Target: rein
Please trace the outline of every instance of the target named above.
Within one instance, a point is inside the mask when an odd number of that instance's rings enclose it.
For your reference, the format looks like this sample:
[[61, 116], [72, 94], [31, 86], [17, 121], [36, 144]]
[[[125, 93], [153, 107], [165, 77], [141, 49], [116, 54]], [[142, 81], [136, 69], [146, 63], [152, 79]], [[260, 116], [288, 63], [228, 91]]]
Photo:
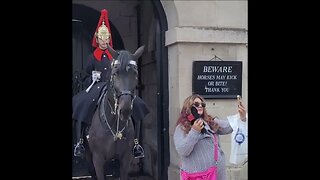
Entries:
[[[106, 96], [108, 93], [108, 89], [103, 95], [101, 103], [99, 105], [99, 118], [102, 124], [104, 124], [107, 126], [102, 126], [106, 128], [106, 130], [111, 132], [114, 138], [114, 142], [115, 141], [118, 139], [120, 139], [121, 140], [123, 136], [122, 132], [125, 130], [126, 126], [128, 126], [129, 118], [126, 122], [126, 124], [120, 131], [119, 128], [120, 118], [119, 111], [116, 105], [117, 104], [115, 101], [115, 107], [114, 111], [109, 100]], [[106, 115], [105, 106], [106, 108], [105, 102], [106, 104], [105, 99], [107, 99], [109, 108], [110, 108], [111, 115], [115, 115], [117, 126], [116, 130], [113, 130], [108, 121]]]

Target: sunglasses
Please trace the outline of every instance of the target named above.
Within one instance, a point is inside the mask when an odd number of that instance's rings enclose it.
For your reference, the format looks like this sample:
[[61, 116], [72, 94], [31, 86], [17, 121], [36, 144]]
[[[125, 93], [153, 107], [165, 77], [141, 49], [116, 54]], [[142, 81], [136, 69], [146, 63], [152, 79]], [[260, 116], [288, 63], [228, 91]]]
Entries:
[[205, 108], [206, 107], [206, 103], [202, 102], [201, 103], [197, 102], [193, 102], [195, 103], [193, 105], [198, 108], [198, 106], [199, 108], [201, 104], [201, 107]]

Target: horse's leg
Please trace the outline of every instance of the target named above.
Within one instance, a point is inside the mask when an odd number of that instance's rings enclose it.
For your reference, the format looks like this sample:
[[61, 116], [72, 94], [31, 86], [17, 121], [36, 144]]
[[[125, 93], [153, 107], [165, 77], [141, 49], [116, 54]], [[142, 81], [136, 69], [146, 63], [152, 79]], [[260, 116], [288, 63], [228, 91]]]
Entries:
[[126, 153], [122, 158], [120, 161], [119, 159], [120, 163], [120, 180], [129, 180], [129, 176], [128, 175], [129, 171], [129, 167], [131, 163], [131, 155], [130, 153]]
[[88, 141], [86, 139], [85, 141], [85, 145], [86, 149], [85, 154], [86, 162], [87, 160], [89, 173], [91, 175], [91, 179], [93, 180], [97, 180], [97, 178], [94, 166], [92, 157], [92, 153], [89, 147]]
[[93, 162], [95, 170], [96, 176], [97, 176], [97, 180], [106, 180], [105, 177], [104, 170], [104, 166], [105, 162], [104, 157], [101, 157], [101, 155], [95, 154], [93, 154]]

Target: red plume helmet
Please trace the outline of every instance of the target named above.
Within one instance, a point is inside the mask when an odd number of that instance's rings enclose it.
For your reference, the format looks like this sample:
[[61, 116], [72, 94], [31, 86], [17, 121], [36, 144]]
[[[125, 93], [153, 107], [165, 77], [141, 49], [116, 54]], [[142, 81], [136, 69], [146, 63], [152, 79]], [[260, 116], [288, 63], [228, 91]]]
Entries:
[[100, 18], [92, 41], [92, 46], [94, 47], [98, 47], [96, 40], [97, 37], [104, 39], [110, 38], [109, 46], [113, 47], [112, 40], [110, 25], [109, 26], [108, 11], [106, 9], [102, 9], [101, 12]]

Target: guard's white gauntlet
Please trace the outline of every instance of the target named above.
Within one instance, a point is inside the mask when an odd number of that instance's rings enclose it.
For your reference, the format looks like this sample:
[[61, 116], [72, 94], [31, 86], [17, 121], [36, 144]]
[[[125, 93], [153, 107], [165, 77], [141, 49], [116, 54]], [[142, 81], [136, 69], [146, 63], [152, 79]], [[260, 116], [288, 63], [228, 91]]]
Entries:
[[94, 82], [95, 81], [99, 81], [101, 77], [100, 74], [102, 73], [99, 71], [92, 71], [92, 81]]
[[92, 82], [90, 86], [86, 89], [87, 94], [88, 93], [94, 84], [94, 83], [99, 81], [101, 77], [100, 74], [102, 73], [99, 71], [92, 71]]

